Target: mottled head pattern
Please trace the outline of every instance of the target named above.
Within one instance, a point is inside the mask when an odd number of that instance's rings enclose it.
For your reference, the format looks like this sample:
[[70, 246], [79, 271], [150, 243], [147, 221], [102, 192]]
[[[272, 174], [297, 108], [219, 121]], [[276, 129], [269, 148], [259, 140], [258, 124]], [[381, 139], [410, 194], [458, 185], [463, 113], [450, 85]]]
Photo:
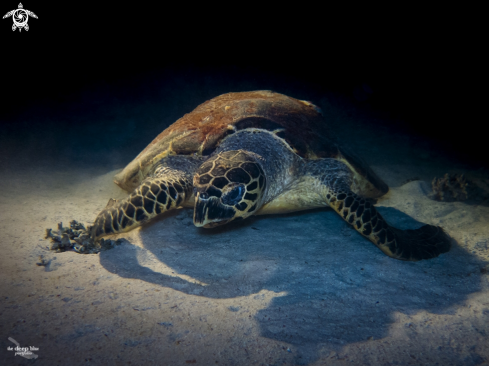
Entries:
[[209, 228], [225, 224], [233, 220], [242, 219], [254, 214], [261, 206], [266, 184], [264, 173], [253, 154], [239, 150], [220, 153], [209, 159], [198, 168], [194, 176], [194, 187], [195, 197], [194, 220], [195, 226]]

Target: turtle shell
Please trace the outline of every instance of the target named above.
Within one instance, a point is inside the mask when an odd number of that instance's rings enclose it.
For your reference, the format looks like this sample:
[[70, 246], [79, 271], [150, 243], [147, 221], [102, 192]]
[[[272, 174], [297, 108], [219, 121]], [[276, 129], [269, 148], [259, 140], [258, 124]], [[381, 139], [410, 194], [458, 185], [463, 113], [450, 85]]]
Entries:
[[129, 191], [138, 186], [151, 170], [153, 166], [166, 156], [171, 155], [210, 155], [223, 139], [230, 134], [246, 128], [259, 128], [274, 131], [287, 142], [298, 155], [306, 159], [337, 158], [348, 161], [353, 168], [378, 188], [387, 192], [388, 188], [361, 159], [339, 147], [318, 107], [309, 102], [300, 100], [270, 91], [253, 91], [224, 94], [207, 101], [175, 122], [162, 132], [130, 163], [116, 176], [114, 182], [123, 188]]

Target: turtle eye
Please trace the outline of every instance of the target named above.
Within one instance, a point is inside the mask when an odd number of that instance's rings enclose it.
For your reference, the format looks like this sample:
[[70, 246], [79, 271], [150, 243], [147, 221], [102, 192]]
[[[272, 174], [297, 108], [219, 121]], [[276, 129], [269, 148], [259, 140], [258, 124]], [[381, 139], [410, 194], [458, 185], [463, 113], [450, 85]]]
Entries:
[[242, 185], [238, 185], [222, 196], [221, 201], [225, 204], [231, 206], [233, 206], [241, 201], [245, 191], [244, 187]]

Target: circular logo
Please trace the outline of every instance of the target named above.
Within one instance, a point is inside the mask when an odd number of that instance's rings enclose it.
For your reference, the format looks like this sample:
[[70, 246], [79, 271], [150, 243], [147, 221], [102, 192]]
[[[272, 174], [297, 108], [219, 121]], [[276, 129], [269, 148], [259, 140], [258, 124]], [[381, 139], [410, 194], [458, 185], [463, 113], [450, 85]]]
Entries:
[[16, 9], [12, 16], [14, 24], [18, 27], [20, 28], [25, 26], [26, 25], [28, 20], [28, 16], [27, 12], [23, 9]]

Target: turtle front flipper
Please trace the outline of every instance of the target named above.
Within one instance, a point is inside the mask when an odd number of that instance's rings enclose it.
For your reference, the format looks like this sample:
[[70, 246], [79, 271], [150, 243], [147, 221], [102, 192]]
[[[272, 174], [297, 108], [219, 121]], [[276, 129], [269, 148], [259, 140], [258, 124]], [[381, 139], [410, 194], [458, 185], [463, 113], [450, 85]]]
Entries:
[[102, 236], [130, 231], [135, 228], [162, 213], [176, 208], [187, 202], [192, 196], [193, 185], [185, 173], [178, 176], [168, 176], [156, 178], [146, 178], [126, 199], [120, 200], [115, 200], [111, 199], [105, 209], [99, 213], [90, 231], [90, 235], [92, 239], [96, 240]]
[[380, 214], [369, 200], [361, 197], [353, 192], [351, 173], [343, 163], [330, 159], [322, 159], [308, 163], [306, 175], [313, 176], [320, 181], [320, 194], [331, 207], [346, 221], [350, 224], [361, 234], [366, 237], [387, 255], [400, 260], [415, 261], [437, 257], [440, 254], [450, 250], [450, 238], [440, 226], [425, 225], [415, 230], [400, 230], [389, 225]]
[[426, 225], [414, 230], [400, 230], [389, 225], [372, 204], [367, 200], [362, 198], [350, 191], [346, 191], [338, 192], [330, 189], [327, 195], [329, 204], [343, 219], [349, 223], [361, 234], [366, 237], [387, 255], [400, 260], [415, 261], [437, 257], [440, 254], [449, 251], [450, 247], [450, 240], [448, 236], [441, 227], [426, 224]]

